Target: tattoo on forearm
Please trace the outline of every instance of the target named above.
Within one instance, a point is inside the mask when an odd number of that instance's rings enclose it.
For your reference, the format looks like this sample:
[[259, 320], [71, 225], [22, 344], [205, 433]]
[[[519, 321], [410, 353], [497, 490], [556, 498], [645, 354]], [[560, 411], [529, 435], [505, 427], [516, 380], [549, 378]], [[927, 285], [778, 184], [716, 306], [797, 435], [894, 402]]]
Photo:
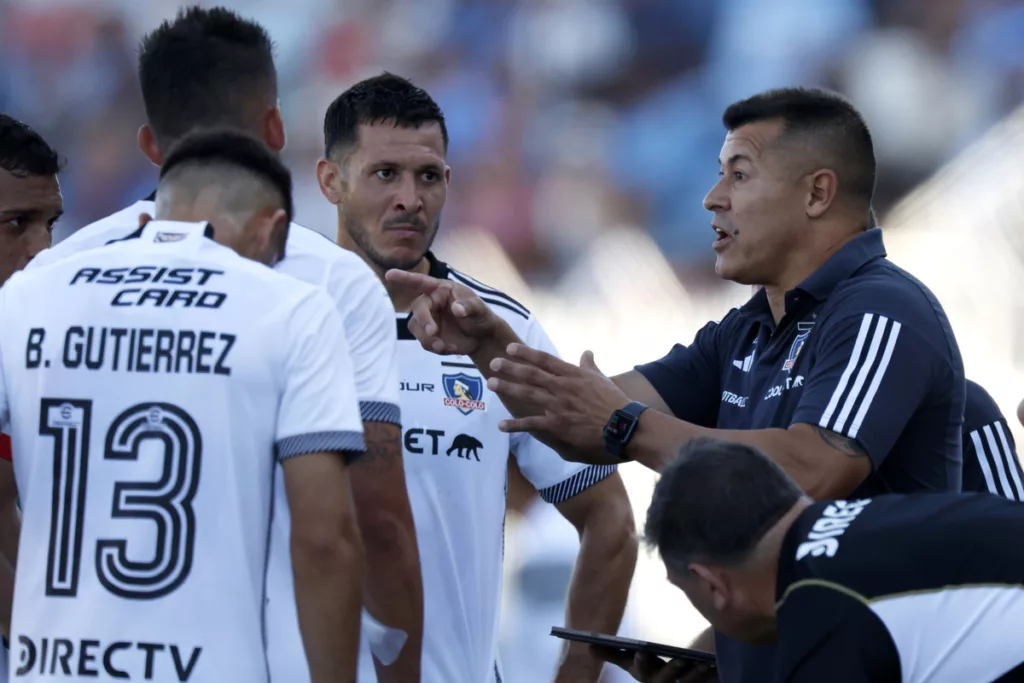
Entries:
[[353, 466], [371, 474], [386, 474], [395, 468], [402, 466], [402, 451], [400, 431], [390, 424], [375, 422], [364, 422], [364, 437], [366, 448], [365, 454], [353, 462]]
[[819, 437], [827, 444], [834, 449], [843, 453], [849, 457], [854, 458], [866, 457], [867, 453], [861, 445], [854, 439], [843, 436], [833, 431], [815, 425], [811, 425]]

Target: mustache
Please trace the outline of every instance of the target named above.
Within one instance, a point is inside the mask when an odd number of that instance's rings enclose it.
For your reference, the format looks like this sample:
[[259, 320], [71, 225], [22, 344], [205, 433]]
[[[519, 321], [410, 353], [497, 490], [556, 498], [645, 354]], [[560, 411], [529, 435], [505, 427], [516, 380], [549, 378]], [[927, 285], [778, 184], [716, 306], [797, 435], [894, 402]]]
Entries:
[[414, 214], [402, 215], [394, 217], [386, 221], [383, 225], [384, 230], [401, 226], [410, 226], [419, 231], [427, 232], [428, 226], [420, 217]]

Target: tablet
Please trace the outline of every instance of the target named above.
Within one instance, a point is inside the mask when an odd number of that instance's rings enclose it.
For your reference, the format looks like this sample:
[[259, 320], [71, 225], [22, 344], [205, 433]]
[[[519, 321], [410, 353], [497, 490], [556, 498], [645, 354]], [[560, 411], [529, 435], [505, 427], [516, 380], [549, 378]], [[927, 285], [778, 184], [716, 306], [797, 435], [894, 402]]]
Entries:
[[558, 627], [552, 627], [550, 635], [564, 639], [581, 642], [616, 649], [623, 652], [645, 652], [672, 659], [681, 658], [697, 663], [709, 664], [715, 668], [715, 655], [711, 653], [644, 641], [573, 629]]

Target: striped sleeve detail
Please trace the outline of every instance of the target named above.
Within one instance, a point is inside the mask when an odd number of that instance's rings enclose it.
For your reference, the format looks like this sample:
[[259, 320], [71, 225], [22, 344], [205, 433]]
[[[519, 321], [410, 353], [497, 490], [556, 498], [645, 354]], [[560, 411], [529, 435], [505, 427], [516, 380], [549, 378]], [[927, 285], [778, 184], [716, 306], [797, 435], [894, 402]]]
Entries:
[[973, 444], [977, 459], [989, 492], [1017, 501], [1024, 501], [1024, 477], [1021, 470], [1021, 465], [1008, 440], [1001, 420], [970, 432], [969, 437]]
[[401, 426], [401, 416], [399, 406], [389, 402], [379, 401], [359, 401], [359, 407], [362, 421], [367, 422], [379, 422], [392, 424]]
[[318, 452], [330, 452], [361, 453], [365, 451], [365, 444], [362, 432], [346, 431], [324, 431], [291, 436], [280, 439], [276, 444], [276, 453], [278, 460], [284, 460], [291, 457]]
[[819, 421], [819, 426], [850, 438], [856, 438], [888, 368], [901, 328], [901, 323], [872, 313], [866, 313], [863, 317], [855, 343], [844, 371]]
[[454, 269], [449, 266], [448, 271], [451, 277], [460, 283], [476, 291], [484, 302], [507, 309], [529, 320], [530, 314], [528, 309], [513, 298], [466, 275]]
[[557, 484], [538, 491], [541, 497], [546, 503], [555, 504], [563, 502], [577, 495], [608, 477], [617, 470], [617, 465], [603, 465], [599, 466], [590, 466], [578, 472], [571, 477]]

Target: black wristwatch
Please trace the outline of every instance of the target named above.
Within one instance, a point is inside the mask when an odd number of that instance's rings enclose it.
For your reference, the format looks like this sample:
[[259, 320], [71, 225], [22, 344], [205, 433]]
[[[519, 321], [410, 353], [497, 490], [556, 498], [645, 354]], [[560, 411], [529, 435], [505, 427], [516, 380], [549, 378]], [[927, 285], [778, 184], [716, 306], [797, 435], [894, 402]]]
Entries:
[[640, 416], [648, 407], [634, 400], [621, 409], [615, 411], [605, 426], [603, 433], [607, 451], [611, 454], [624, 459], [623, 453], [635, 432]]

